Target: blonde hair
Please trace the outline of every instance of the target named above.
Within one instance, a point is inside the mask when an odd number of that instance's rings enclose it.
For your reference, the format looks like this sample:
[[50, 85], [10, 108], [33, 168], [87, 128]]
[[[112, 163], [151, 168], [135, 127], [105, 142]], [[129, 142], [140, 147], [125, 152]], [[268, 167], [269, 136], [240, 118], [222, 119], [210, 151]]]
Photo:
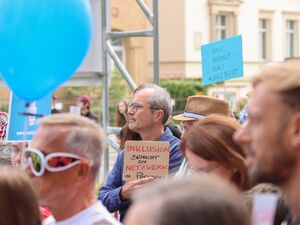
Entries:
[[41, 224], [40, 216], [37, 197], [30, 179], [26, 174], [16, 169], [9, 167], [0, 167], [0, 225], [39, 225]]
[[284, 103], [288, 104], [292, 108], [296, 108], [296, 110], [300, 110], [300, 100], [299, 102], [300, 96], [300, 59], [290, 59], [286, 61], [281, 63], [272, 63], [265, 65], [261, 71], [258, 75], [254, 77], [253, 82], [252, 80], [253, 87], [256, 87], [258, 84], [263, 83], [267, 85], [270, 90], [280, 95]]
[[101, 156], [103, 151], [105, 139], [104, 137], [104, 133], [100, 126], [93, 121], [85, 117], [77, 115], [66, 113], [61, 113], [59, 114], [54, 114], [50, 116], [42, 118], [39, 122], [41, 126], [56, 126], [69, 129], [68, 135], [64, 143], [64, 151], [69, 152], [76, 154], [93, 161], [92, 171], [96, 180], [100, 168], [101, 160]]

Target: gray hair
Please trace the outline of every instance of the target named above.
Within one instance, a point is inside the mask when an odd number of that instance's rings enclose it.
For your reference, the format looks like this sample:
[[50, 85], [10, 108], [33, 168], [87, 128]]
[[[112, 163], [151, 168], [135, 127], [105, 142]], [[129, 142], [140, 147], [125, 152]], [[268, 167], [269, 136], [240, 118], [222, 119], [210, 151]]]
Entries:
[[54, 114], [50, 116], [42, 118], [39, 122], [41, 126], [57, 126], [69, 129], [68, 130], [68, 135], [63, 145], [66, 152], [77, 154], [85, 158], [89, 159], [93, 161], [92, 170], [94, 177], [92, 178], [96, 179], [101, 165], [101, 158], [104, 146], [105, 139], [103, 130], [93, 121], [89, 119], [82, 116], [66, 113], [61, 113], [59, 114]]
[[162, 119], [162, 124], [164, 125], [168, 120], [168, 119], [172, 112], [172, 108], [171, 99], [169, 92], [163, 88], [159, 86], [154, 84], [147, 83], [139, 86], [137, 88], [134, 92], [135, 93], [138, 91], [145, 89], [152, 89], [154, 90], [152, 95], [148, 102], [149, 105], [153, 108], [159, 109], [163, 110], [164, 114], [163, 118]]

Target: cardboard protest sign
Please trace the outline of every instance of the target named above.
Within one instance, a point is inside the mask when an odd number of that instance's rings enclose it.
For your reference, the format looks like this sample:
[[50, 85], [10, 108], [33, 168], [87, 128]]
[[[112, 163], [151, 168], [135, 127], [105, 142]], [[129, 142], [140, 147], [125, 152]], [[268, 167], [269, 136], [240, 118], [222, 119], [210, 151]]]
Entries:
[[202, 64], [202, 75], [203, 85], [206, 85], [227, 80], [234, 78], [240, 77], [244, 75], [243, 66], [242, 41], [241, 34], [233, 37], [201, 46]]
[[166, 177], [168, 174], [169, 162], [170, 146], [169, 142], [163, 141], [128, 141], [125, 143], [124, 156], [123, 175], [123, 179], [127, 181], [130, 180], [140, 179], [149, 176], [160, 178]]

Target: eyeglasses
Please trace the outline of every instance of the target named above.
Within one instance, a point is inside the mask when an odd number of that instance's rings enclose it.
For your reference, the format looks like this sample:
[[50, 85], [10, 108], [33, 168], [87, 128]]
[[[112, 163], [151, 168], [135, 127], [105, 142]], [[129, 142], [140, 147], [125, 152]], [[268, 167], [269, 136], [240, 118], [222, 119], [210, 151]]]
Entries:
[[160, 110], [159, 108], [151, 107], [144, 106], [140, 104], [136, 103], [128, 103], [128, 111], [130, 110], [134, 113], [135, 113], [139, 110], [143, 108], [147, 108], [156, 110]]
[[90, 163], [90, 161], [79, 156], [71, 153], [61, 152], [49, 153], [51, 154], [46, 155], [39, 150], [31, 147], [24, 150], [25, 162], [29, 163], [29, 165], [31, 170], [35, 176], [42, 176], [46, 170], [50, 172], [58, 172], [66, 170], [83, 162], [83, 161], [86, 162]]

